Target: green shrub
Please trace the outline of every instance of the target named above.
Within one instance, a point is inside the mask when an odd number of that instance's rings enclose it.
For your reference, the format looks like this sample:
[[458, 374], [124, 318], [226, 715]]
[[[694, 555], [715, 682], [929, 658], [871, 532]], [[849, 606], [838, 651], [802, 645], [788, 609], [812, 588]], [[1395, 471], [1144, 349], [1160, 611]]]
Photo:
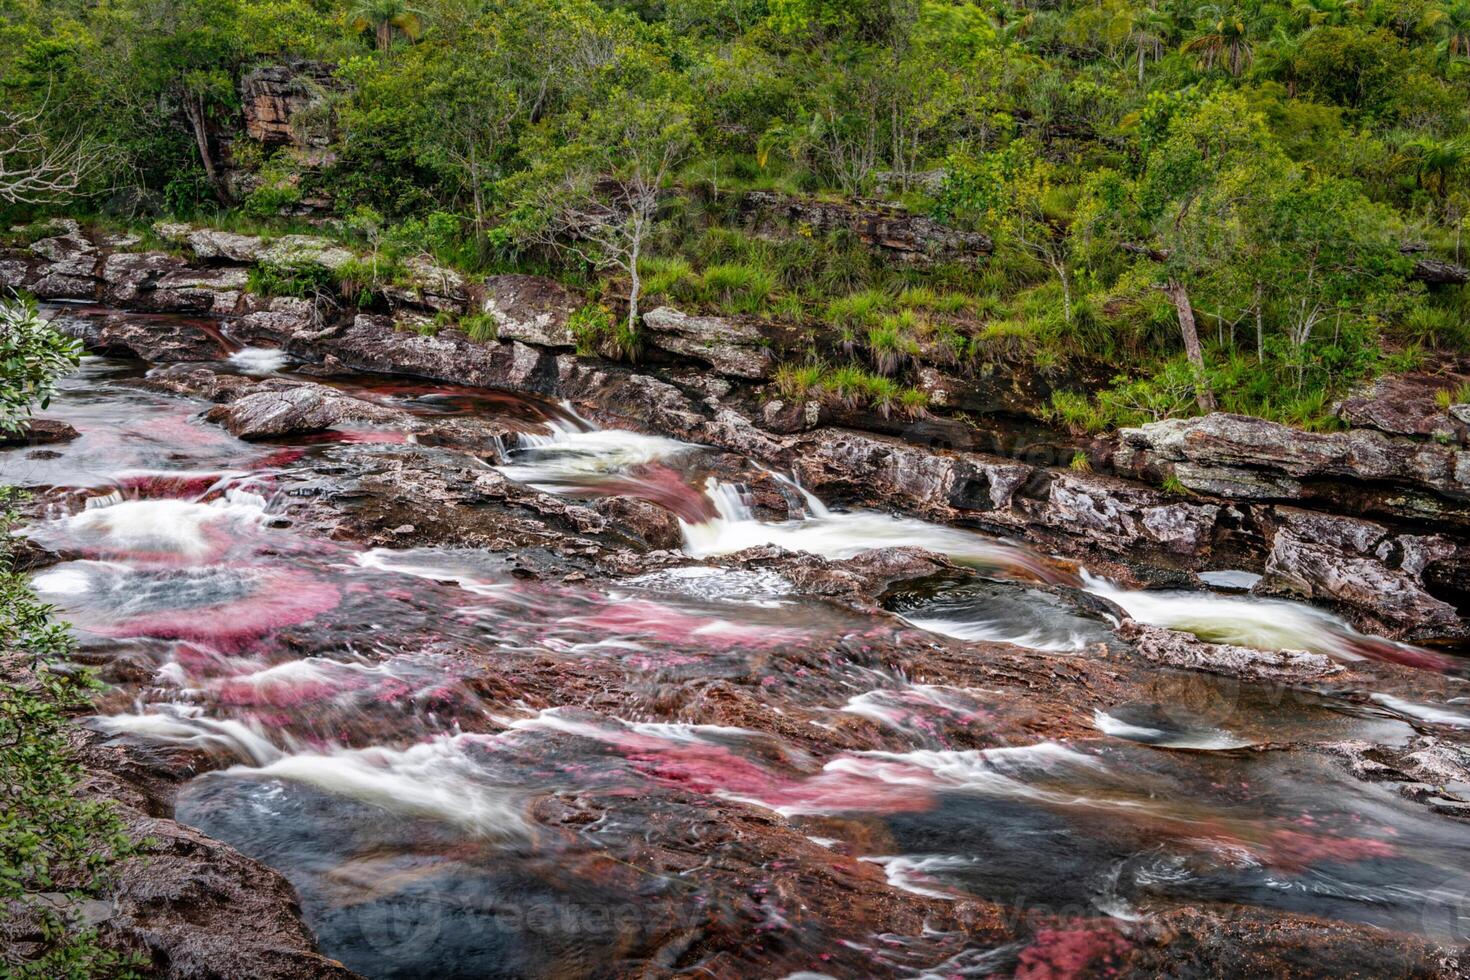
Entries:
[[251, 292], [265, 296], [283, 296], [306, 298], [334, 292], [338, 284], [338, 276], [324, 266], [314, 263], [283, 265], [260, 263], [250, 269], [248, 287]]
[[599, 355], [626, 360], [636, 360], [639, 341], [636, 331], [630, 328], [625, 319], [614, 317], [610, 310], [600, 304], [590, 303], [574, 312], [568, 319], [568, 326], [576, 343], [576, 351], [584, 356]]

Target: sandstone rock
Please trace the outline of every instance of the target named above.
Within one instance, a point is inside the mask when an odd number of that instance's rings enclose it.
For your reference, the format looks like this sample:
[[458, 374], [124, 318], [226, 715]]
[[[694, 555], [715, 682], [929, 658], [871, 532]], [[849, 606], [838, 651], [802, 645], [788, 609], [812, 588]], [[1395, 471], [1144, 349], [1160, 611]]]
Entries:
[[1376, 431], [1357, 430], [1341, 433], [1311, 433], [1252, 417], [1219, 413], [1197, 418], [1171, 419], [1121, 431], [1115, 463], [1122, 472], [1155, 475], [1170, 473], [1185, 486], [1196, 491], [1241, 499], [1299, 499], [1304, 493], [1303, 480], [1349, 480], [1425, 488], [1455, 500], [1470, 501], [1470, 454], [1453, 447], [1393, 437]]
[[464, 313], [469, 307], [469, 286], [463, 276], [453, 269], [439, 265], [426, 256], [419, 255], [406, 260], [404, 264], [410, 280], [410, 286], [391, 284], [382, 288], [383, 295], [400, 304], [421, 306], [437, 311]]
[[358, 258], [355, 253], [318, 236], [302, 235], [286, 235], [269, 243], [258, 255], [258, 261], [279, 266], [321, 266], [335, 273]]
[[197, 268], [185, 267], [167, 273], [155, 282], [152, 289], [140, 292], [134, 305], [154, 311], [205, 314], [229, 314], [236, 310], [248, 281], [248, 272], [242, 268]]
[[1369, 613], [1379, 620], [1413, 636], [1430, 637], [1461, 634], [1464, 630], [1454, 607], [1428, 594], [1421, 575], [1429, 564], [1455, 555], [1456, 546], [1440, 536], [1390, 534], [1383, 526], [1367, 521], [1280, 507], [1273, 510], [1276, 525], [1263, 579], [1253, 589], [1259, 593], [1292, 595], [1313, 600], [1337, 602]]
[[1429, 437], [1438, 434], [1451, 434], [1455, 427], [1438, 402], [1441, 391], [1457, 388], [1459, 379], [1423, 374], [1409, 375], [1386, 375], [1376, 379], [1351, 394], [1334, 407], [1336, 416], [1355, 428], [1371, 428], [1393, 435], [1420, 436]]
[[232, 335], [244, 341], [266, 340], [283, 346], [301, 333], [312, 331], [318, 327], [317, 307], [313, 300], [293, 297], [255, 297], [250, 300], [254, 308], [235, 319], [230, 327]]
[[7, 257], [0, 260], [0, 288], [17, 290], [26, 289], [39, 278], [38, 263], [34, 258]]
[[103, 297], [106, 302], [119, 306], [127, 306], [139, 303], [141, 294], [154, 288], [160, 278], [183, 267], [183, 261], [174, 256], [158, 252], [129, 253], [119, 252], [108, 255], [102, 264], [101, 275], [104, 284]]
[[48, 274], [73, 277], [89, 277], [94, 275], [100, 255], [96, 247], [79, 233], [72, 233], [37, 240], [29, 246], [30, 251], [46, 262]]
[[594, 507], [597, 512], [607, 518], [612, 529], [627, 533], [641, 541], [650, 549], [661, 550], [679, 548], [683, 539], [682, 530], [676, 516], [666, 509], [649, 501], [627, 496], [611, 496], [597, 501]]
[[546, 347], [574, 347], [576, 342], [568, 326], [569, 317], [585, 302], [584, 298], [549, 278], [529, 275], [502, 275], [489, 277], [485, 282], [483, 309], [496, 323], [498, 337], [503, 340], [515, 340]]
[[22, 423], [19, 431], [10, 431], [0, 430], [0, 446], [39, 445], [62, 443], [78, 438], [79, 432], [69, 424], [61, 420], [38, 418], [32, 418]]
[[1183, 633], [1126, 620], [1118, 630], [1118, 635], [1132, 643], [1135, 652], [1155, 664], [1175, 669], [1196, 670], [1250, 680], [1292, 684], [1316, 681], [1340, 672], [1344, 669], [1325, 655], [1299, 651], [1264, 651], [1226, 644], [1207, 643]]
[[220, 337], [197, 322], [175, 317], [153, 317], [134, 314], [113, 314], [102, 317], [92, 316], [58, 316], [51, 321], [58, 330], [81, 341], [90, 351], [136, 357], [158, 363], [221, 360], [228, 352]]
[[260, 237], [206, 228], [187, 230], [182, 239], [200, 260], [220, 260], [247, 264], [257, 262], [265, 251], [265, 243]]
[[347, 423], [414, 425], [414, 420], [407, 413], [348, 396], [319, 384], [308, 382], [265, 382], [253, 391], [209, 411], [207, 418], [222, 425], [235, 436], [244, 439], [260, 439], [320, 432]]
[[838, 202], [788, 196], [764, 191], [749, 191], [740, 196], [739, 207], [740, 215], [760, 233], [806, 233], [824, 235], [836, 231], [851, 232], [867, 245], [901, 260], [919, 263], [974, 260], [992, 252], [993, 242], [983, 234], [950, 228], [924, 216], [910, 213], [900, 204], [871, 201]]
[[458, 330], [440, 330], [437, 335], [395, 330], [393, 318], [371, 314], [360, 314], [340, 332], [301, 348], [331, 354], [352, 369], [411, 374], [459, 384], [494, 387], [535, 387], [531, 379], [544, 370], [544, 358], [532, 348], [503, 343], [474, 343]]
[[68, 300], [96, 300], [99, 290], [99, 281], [91, 276], [76, 276], [44, 273], [30, 285], [29, 290], [39, 299]]
[[240, 81], [241, 102], [247, 136], [269, 146], [292, 145], [303, 147], [327, 146], [331, 136], [330, 126], [310, 123], [319, 123], [327, 89], [336, 87], [332, 66], [322, 63], [297, 60], [281, 64], [260, 66], [245, 74]]
[[644, 314], [645, 339], [649, 344], [669, 352], [706, 361], [719, 373], [735, 377], [757, 379], [769, 376], [773, 366], [773, 358], [769, 349], [763, 345], [763, 336], [753, 324], [723, 317], [690, 316], [669, 307], [659, 307]]

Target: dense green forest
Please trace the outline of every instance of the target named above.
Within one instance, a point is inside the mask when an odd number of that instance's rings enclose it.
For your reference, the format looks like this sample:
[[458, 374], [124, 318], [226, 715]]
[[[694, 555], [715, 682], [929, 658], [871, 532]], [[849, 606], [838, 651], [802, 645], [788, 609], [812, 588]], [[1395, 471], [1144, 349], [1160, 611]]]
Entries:
[[[352, 278], [370, 287], [422, 253], [469, 273], [531, 269], [576, 281], [596, 298], [577, 324], [603, 351], [636, 358], [640, 311], [656, 303], [763, 318], [809, 341], [782, 366], [779, 388], [919, 413], [927, 397], [912, 384], [919, 364], [962, 375], [1026, 365], [1047, 375], [1052, 417], [1091, 430], [1214, 407], [1327, 426], [1332, 398], [1374, 372], [1432, 364], [1470, 342], [1465, 287], [1414, 274], [1420, 257], [1459, 262], [1470, 167], [1470, 4], [1461, 0], [1249, 0], [1238, 4], [1127, 0], [1022, 4], [952, 0], [365, 0], [3, 0], [0, 4], [0, 65], [12, 162], [73, 153], [79, 185], [12, 192], [11, 221], [51, 208], [139, 226], [164, 213], [265, 230], [288, 228], [315, 201], [328, 229], [372, 257]], [[820, 199], [883, 199], [995, 242], [984, 261], [909, 267], [877, 259], [841, 232], [764, 239], [726, 219], [732, 196], [753, 189]], [[254, 144], [239, 131], [240, 78], [254, 67], [297, 59], [320, 65], [320, 150]]]

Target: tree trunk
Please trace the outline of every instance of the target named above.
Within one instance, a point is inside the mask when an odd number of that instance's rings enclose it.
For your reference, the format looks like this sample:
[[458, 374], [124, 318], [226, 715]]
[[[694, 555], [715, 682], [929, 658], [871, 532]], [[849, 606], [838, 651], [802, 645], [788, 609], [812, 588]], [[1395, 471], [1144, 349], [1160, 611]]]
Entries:
[[183, 102], [186, 116], [194, 133], [196, 145], [207, 177], [220, 203], [226, 205], [230, 204], [230, 195], [219, 174], [212, 158], [202, 97], [189, 91], [184, 96]]
[[1185, 285], [1171, 279], [1165, 288], [1175, 306], [1188, 359], [1195, 371], [1197, 400], [1202, 412], [1214, 412], [1217, 407], [1213, 393], [1205, 376], [1205, 366], [1194, 315]]
[[377, 45], [380, 52], [386, 53], [391, 49], [392, 41], [392, 32], [393, 28], [391, 23], [387, 21], [382, 21], [377, 28]]

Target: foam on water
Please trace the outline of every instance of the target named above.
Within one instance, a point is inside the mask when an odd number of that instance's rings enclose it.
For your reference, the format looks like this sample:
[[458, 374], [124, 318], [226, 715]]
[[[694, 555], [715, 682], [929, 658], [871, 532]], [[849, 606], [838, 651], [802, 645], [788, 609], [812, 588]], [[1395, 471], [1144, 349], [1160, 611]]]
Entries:
[[628, 430], [584, 428], [572, 423], [554, 419], [547, 422], [552, 430], [549, 435], [521, 434], [519, 447], [511, 452], [511, 462], [497, 468], [510, 479], [552, 492], [585, 487], [602, 478], [699, 450], [699, 446], [664, 437], [648, 435]]
[[263, 376], [277, 372], [290, 362], [290, 357], [283, 350], [266, 348], [244, 347], [229, 356], [228, 363], [241, 373], [254, 376]]
[[1216, 728], [1194, 728], [1169, 724], [1152, 724], [1129, 720], [1099, 709], [1094, 711], [1094, 726], [1104, 734], [1162, 748], [1185, 749], [1199, 751], [1224, 751], [1246, 747], [1253, 743]]
[[247, 491], [229, 490], [225, 496], [208, 503], [171, 499], [123, 500], [117, 493], [89, 500], [85, 510], [62, 520], [53, 533], [42, 528], [41, 537], [69, 540], [85, 550], [134, 556], [169, 556], [196, 561], [217, 554], [229, 545], [229, 530], [259, 527], [266, 515], [265, 499]]
[[1373, 693], [1371, 699], [1396, 713], [1418, 721], [1458, 728], [1470, 728], [1470, 714], [1452, 711], [1440, 706], [1427, 704], [1405, 700], [1388, 694]]
[[1341, 639], [1353, 630], [1344, 620], [1326, 611], [1296, 602], [1246, 595], [1222, 595], [1208, 592], [1128, 590], [1104, 579], [1086, 576], [1087, 590], [1120, 606], [1136, 621], [1192, 634], [1205, 641], [1250, 647], [1265, 650], [1299, 650], [1353, 657]]
[[126, 735], [172, 744], [223, 750], [252, 765], [266, 765], [280, 758], [282, 753], [258, 728], [236, 720], [221, 720], [205, 717], [202, 708], [195, 706], [160, 704], [143, 713], [126, 713], [92, 718], [93, 727], [109, 734]]

